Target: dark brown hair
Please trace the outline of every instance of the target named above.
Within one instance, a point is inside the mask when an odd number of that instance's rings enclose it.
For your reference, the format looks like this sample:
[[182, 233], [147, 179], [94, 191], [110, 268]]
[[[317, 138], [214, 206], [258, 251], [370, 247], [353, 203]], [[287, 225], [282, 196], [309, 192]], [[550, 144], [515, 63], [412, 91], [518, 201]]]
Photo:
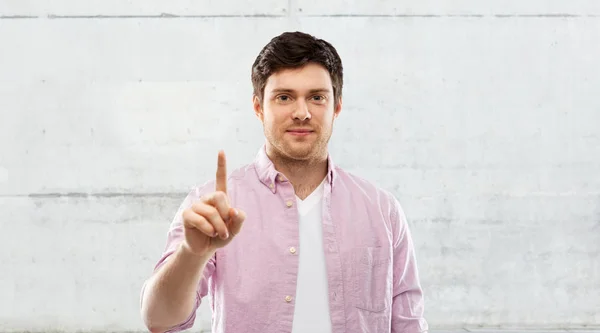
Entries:
[[285, 32], [280, 35], [275, 37], [261, 50], [252, 67], [252, 81], [254, 93], [263, 104], [264, 89], [268, 78], [279, 70], [291, 68], [298, 68], [310, 63], [316, 63], [321, 65], [329, 72], [332, 82], [334, 98], [334, 104], [337, 105], [342, 94], [343, 78], [343, 69], [341, 60], [335, 48], [328, 42], [305, 33], [299, 32]]

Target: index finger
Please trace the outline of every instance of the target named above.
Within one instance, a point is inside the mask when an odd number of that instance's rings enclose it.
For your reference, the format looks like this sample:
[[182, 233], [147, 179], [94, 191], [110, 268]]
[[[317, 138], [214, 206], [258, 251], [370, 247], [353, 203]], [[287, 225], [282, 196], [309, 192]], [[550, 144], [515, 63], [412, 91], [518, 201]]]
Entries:
[[217, 191], [221, 191], [225, 193], [227, 193], [227, 183], [226, 185], [227, 180], [226, 163], [225, 155], [224, 151], [220, 150], [218, 156], [218, 162], [216, 174], [216, 186], [215, 190]]

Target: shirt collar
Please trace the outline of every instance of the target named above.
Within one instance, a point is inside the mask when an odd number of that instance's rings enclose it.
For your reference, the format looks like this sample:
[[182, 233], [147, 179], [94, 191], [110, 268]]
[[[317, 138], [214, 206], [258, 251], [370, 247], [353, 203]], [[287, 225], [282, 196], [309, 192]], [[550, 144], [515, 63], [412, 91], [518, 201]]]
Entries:
[[[259, 150], [254, 161], [257, 174], [260, 181], [274, 193], [276, 192], [277, 185], [283, 175], [283, 174], [276, 170], [273, 163], [266, 153], [266, 146], [264, 143]], [[333, 190], [334, 181], [336, 177], [335, 172], [335, 168], [330, 153], [328, 153], [328, 167], [326, 181], [331, 187]]]

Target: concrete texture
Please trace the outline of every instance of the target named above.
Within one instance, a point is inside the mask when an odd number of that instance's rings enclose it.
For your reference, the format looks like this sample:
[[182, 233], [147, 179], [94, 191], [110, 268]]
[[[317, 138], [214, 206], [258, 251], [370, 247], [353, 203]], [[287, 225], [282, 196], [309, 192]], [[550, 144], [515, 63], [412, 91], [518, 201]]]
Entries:
[[[336, 125], [330, 148], [338, 164], [394, 192], [404, 206], [413, 231], [426, 299], [426, 314], [433, 329], [464, 327], [575, 329], [600, 327], [600, 64], [600, 1], [415, 1], [409, 4], [390, 1], [147, 1], [0, 1], [0, 282], [0, 331], [144, 331], [139, 312], [139, 289], [162, 251], [169, 222], [190, 187], [213, 176], [217, 149], [225, 148], [231, 169], [251, 160], [262, 141], [261, 127], [251, 111], [250, 65], [267, 40], [285, 30], [303, 30], [331, 41], [341, 54], [346, 71], [344, 111]], [[209, 328], [210, 312], [207, 301], [200, 308], [195, 331]]]

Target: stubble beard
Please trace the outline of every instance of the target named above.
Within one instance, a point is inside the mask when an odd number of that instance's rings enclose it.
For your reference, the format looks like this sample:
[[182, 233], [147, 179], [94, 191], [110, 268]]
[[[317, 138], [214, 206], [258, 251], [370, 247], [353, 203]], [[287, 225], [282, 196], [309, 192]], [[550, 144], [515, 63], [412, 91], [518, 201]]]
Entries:
[[296, 145], [285, 138], [285, 132], [281, 132], [276, 134], [270, 132], [265, 129], [264, 133], [266, 138], [272, 147], [272, 158], [283, 164], [299, 166], [302, 165], [309, 165], [320, 160], [326, 156], [328, 142], [331, 135], [331, 131], [322, 132], [324, 131], [321, 129], [315, 129], [316, 140], [309, 144], [302, 144]]

